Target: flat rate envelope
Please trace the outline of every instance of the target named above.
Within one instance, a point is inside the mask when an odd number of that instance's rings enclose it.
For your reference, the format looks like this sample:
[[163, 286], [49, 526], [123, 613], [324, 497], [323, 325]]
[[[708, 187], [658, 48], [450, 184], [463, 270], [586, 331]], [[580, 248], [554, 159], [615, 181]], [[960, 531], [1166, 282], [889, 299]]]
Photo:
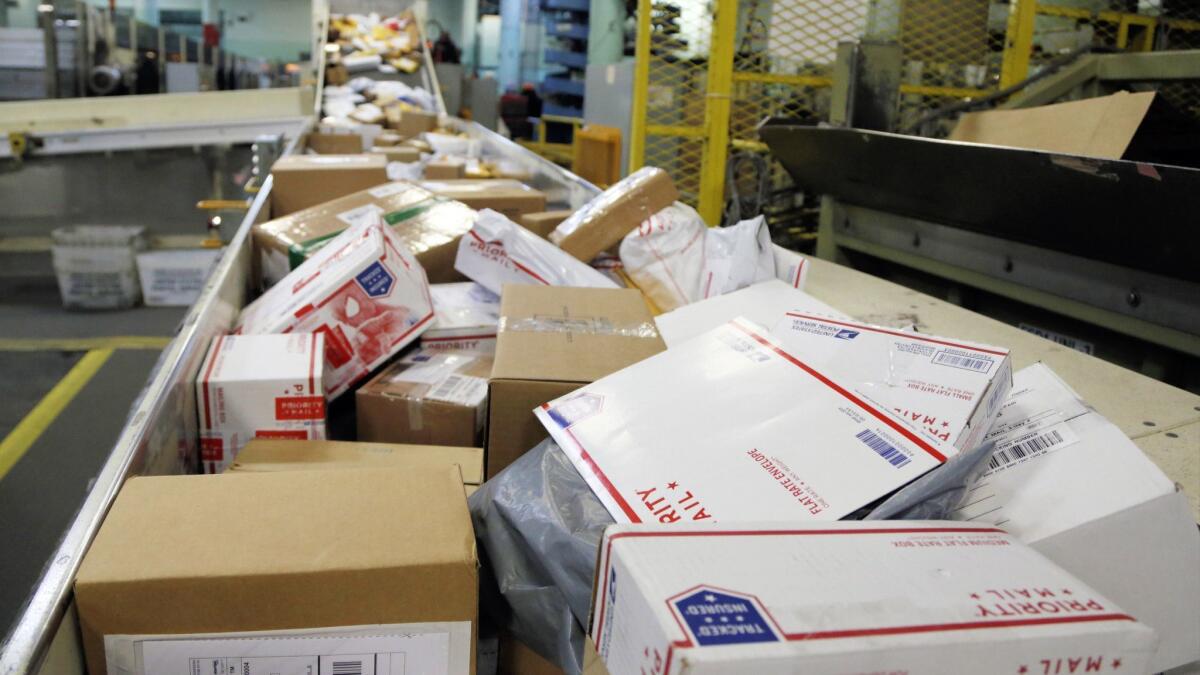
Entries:
[[541, 406], [535, 413], [618, 522], [676, 523], [757, 520], [828, 521], [838, 519], [922, 475], [956, 453], [955, 448], [908, 426], [885, 407], [852, 392], [851, 388], [806, 364], [800, 356], [786, 352], [765, 328], [740, 318]]

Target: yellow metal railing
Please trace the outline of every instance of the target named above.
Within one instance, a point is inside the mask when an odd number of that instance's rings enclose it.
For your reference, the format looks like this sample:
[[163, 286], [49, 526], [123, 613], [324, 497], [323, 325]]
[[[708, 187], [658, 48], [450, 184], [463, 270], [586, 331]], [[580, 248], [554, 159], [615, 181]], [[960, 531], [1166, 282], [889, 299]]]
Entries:
[[[1130, 52], [1200, 46], [1200, 0], [1193, 10], [1177, 3], [1164, 11], [1164, 0], [1142, 0], [1138, 12], [1116, 11], [1116, 0], [1007, 0], [1007, 18], [996, 19], [987, 2], [932, 0], [805, 0], [791, 3], [763, 0], [638, 0], [628, 170], [651, 164], [670, 171], [684, 201], [694, 206], [710, 225], [719, 221], [727, 191], [729, 152], [765, 152], [755, 133], [758, 122], [767, 116], [786, 116], [828, 121], [837, 44], [845, 40], [868, 39], [898, 43], [902, 57], [898, 127], [958, 101], [981, 97], [1023, 81], [1057, 55], [1091, 40], [1093, 45]], [[1174, 93], [1184, 111], [1200, 108], [1200, 84]], [[773, 180], [784, 181], [783, 172], [773, 164]], [[1003, 45], [995, 45], [996, 35], [1003, 35]]]

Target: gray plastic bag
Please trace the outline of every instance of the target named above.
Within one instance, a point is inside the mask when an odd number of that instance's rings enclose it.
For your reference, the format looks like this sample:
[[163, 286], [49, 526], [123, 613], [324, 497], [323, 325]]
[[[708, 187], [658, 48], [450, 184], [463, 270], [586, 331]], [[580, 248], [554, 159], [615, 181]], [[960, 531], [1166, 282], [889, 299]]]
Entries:
[[582, 650], [591, 597], [591, 590], [598, 545], [605, 527], [615, 522], [557, 445], [548, 438], [481, 486], [468, 500], [477, 537], [504, 602], [500, 607], [485, 599], [483, 610], [523, 642], [570, 675], [582, 673]]

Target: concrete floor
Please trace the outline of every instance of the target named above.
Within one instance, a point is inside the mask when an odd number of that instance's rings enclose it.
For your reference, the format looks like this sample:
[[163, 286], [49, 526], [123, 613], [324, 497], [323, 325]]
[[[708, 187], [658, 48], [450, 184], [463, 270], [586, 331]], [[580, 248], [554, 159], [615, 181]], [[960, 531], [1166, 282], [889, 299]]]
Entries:
[[[43, 567], [77, 511], [125, 421], [130, 406], [143, 387], [159, 353], [153, 349], [118, 349], [66, 406], [0, 482], [0, 562], [0, 635], [6, 634], [39, 577]], [[182, 308], [139, 308], [116, 312], [68, 312], [62, 309], [53, 278], [0, 279], [0, 386], [6, 394], [0, 398], [0, 439], [5, 437], [85, 354], [81, 351], [2, 349], [17, 340], [173, 335], [186, 310]]]

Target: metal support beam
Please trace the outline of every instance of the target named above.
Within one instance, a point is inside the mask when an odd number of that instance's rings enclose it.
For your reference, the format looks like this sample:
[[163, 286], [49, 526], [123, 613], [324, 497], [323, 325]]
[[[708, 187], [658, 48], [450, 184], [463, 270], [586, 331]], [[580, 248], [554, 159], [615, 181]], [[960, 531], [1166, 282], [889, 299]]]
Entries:
[[45, 2], [37, 7], [39, 25], [43, 33], [45, 93], [46, 98], [59, 98], [59, 73], [57, 35], [55, 25], [55, 10], [53, 2]]
[[1146, 52], [1118, 54], [1108, 54], [1096, 56], [1097, 64], [1096, 77], [1101, 80], [1114, 82], [1127, 81], [1155, 81], [1200, 79], [1200, 50], [1180, 50], [1176, 51]]
[[1096, 78], [1098, 71], [1097, 57], [1093, 55], [1083, 55], [1075, 62], [1062, 68], [1059, 72], [1031, 85], [1026, 89], [1015, 94], [999, 107], [1008, 109], [1032, 107], [1052, 103], [1061, 99], [1076, 89]]
[[713, 32], [707, 72], [707, 88], [705, 106], [705, 139], [701, 161], [698, 213], [709, 226], [720, 226], [725, 198], [725, 178], [729, 141], [729, 127], [732, 92], [732, 78], [735, 36], [737, 29], [738, 0], [717, 0], [713, 25]]

